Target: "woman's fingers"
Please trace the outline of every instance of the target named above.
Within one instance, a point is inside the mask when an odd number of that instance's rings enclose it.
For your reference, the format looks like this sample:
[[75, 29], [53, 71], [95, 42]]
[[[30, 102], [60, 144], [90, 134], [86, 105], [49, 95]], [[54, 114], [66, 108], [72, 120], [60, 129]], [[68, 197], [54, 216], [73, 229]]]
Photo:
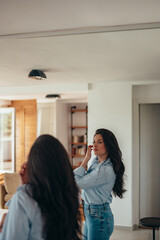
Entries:
[[90, 155], [93, 148], [93, 145], [89, 145], [87, 151]]
[[88, 160], [91, 158], [91, 153], [93, 146], [94, 145], [88, 145], [88, 148], [86, 154], [85, 159]]
[[20, 173], [24, 173], [25, 169], [26, 170], [27, 165], [26, 161], [25, 163], [23, 163], [19, 172]]
[[26, 162], [24, 163], [23, 163], [19, 172], [21, 179], [22, 184], [24, 184], [28, 182], [27, 169], [27, 162]]
[[93, 148], [93, 145], [89, 145], [88, 148], [90, 150], [94, 149]]

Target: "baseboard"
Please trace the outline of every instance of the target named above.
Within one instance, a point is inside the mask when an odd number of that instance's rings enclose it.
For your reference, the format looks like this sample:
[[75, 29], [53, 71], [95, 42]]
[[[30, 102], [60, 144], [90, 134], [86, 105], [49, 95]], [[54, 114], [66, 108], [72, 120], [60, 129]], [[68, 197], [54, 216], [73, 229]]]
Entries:
[[131, 231], [133, 230], [133, 227], [127, 226], [116, 226], [115, 224], [114, 228], [118, 230], [122, 230]]
[[[136, 224], [132, 226], [119, 226], [115, 225], [114, 228], [114, 229], [121, 230], [131, 231], [135, 230], [139, 228], [139, 225], [136, 225]], [[82, 221], [82, 226], [84, 223], [84, 221]]]
[[139, 225], [135, 224], [132, 226], [132, 230], [137, 230], [139, 227]]

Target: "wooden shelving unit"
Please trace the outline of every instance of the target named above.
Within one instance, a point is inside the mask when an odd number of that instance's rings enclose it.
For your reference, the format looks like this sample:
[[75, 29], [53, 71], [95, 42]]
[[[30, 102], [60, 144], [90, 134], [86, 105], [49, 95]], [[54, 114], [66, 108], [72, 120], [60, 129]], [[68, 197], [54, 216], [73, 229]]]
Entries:
[[[70, 112], [71, 114], [71, 151], [71, 159], [72, 165], [75, 169], [76, 167], [76, 166], [75, 162], [77, 158], [82, 158], [82, 160], [85, 156], [87, 146], [88, 132], [88, 109], [87, 105], [85, 109], [80, 109], [75, 106], [71, 106]], [[79, 124], [75, 124], [74, 126], [74, 118], [76, 113], [82, 113], [82, 117], [84, 121], [85, 118], [85, 125]], [[83, 131], [83, 135], [79, 136], [76, 134], [77, 130], [81, 130], [82, 133]]]

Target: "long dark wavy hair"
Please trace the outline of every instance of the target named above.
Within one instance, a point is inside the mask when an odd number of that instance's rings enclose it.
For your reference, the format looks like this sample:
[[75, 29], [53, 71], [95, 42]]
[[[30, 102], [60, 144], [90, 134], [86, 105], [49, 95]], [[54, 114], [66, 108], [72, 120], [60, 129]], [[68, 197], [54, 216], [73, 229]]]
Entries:
[[102, 129], [97, 129], [94, 136], [98, 134], [100, 134], [102, 137], [106, 148], [108, 153], [108, 157], [109, 157], [113, 165], [113, 168], [116, 175], [116, 178], [115, 183], [113, 189], [113, 193], [114, 195], [120, 197], [118, 198], [123, 198], [123, 195], [126, 190], [124, 188], [124, 175], [125, 167], [122, 161], [122, 154], [118, 144], [117, 140], [115, 136], [112, 132], [107, 129], [101, 128]]
[[43, 224], [43, 236], [45, 240], [81, 240], [81, 227], [79, 207], [79, 190], [75, 182], [73, 171], [66, 151], [63, 146], [59, 141], [59, 140], [52, 136], [47, 134], [38, 137], [31, 148], [28, 158], [27, 167], [28, 178], [29, 182], [26, 187], [26, 191], [38, 204], [40, 208], [42, 214]]

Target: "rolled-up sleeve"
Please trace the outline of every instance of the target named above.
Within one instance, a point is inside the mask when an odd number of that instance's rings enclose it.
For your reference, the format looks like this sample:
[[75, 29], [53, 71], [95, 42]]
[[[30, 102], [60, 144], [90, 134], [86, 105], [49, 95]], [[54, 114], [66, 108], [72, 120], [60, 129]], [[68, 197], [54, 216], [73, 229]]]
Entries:
[[42, 235], [43, 227], [43, 223], [40, 209], [37, 202], [28, 195], [25, 190], [25, 185], [21, 185], [23, 186], [19, 186], [16, 192], [12, 198], [9, 204], [9, 211], [7, 214], [2, 231], [2, 233], [0, 233], [0, 240], [26, 240], [30, 239], [39, 240], [44, 240], [43, 233]]
[[0, 235], [0, 240], [16, 240], [21, 239], [26, 240], [28, 239], [29, 229], [29, 222], [26, 214], [23, 207], [20, 205], [18, 199], [17, 195], [14, 195], [10, 204], [10, 208], [5, 220], [2, 233]]
[[115, 179], [115, 175], [113, 170], [111, 166], [107, 165], [103, 166], [99, 167], [101, 168], [96, 168], [92, 171], [90, 172], [86, 172], [84, 167], [78, 167], [78, 168], [74, 170], [75, 178], [76, 181], [79, 188], [83, 189], [87, 189], [100, 186], [101, 185], [106, 184], [106, 183], [111, 181], [112, 178]]

